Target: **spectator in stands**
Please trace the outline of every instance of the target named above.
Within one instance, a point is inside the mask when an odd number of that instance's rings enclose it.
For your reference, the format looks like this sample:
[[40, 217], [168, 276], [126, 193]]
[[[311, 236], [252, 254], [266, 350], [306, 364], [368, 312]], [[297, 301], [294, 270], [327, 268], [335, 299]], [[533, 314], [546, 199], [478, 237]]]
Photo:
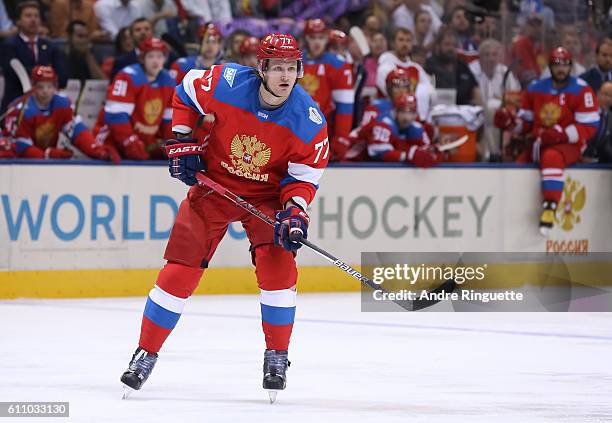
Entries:
[[458, 58], [458, 54], [456, 48], [458, 41], [456, 34], [449, 27], [443, 27], [438, 34], [432, 56], [427, 59], [425, 68], [427, 72], [435, 77], [435, 88], [456, 89], [456, 104], [461, 105], [471, 104], [474, 105], [482, 105], [482, 101], [478, 84], [469, 68], [463, 61]]
[[369, 13], [371, 14], [366, 15], [362, 29], [366, 37], [369, 41], [374, 35], [383, 31], [383, 24], [380, 17], [373, 13]]
[[434, 90], [431, 84], [429, 76], [421, 66], [411, 60], [410, 55], [412, 51], [412, 33], [408, 30], [404, 28], [397, 28], [394, 32], [392, 39], [392, 45], [393, 51], [388, 51], [382, 54], [378, 61], [376, 84], [381, 93], [387, 95], [386, 79], [389, 73], [398, 66], [407, 69], [411, 67], [416, 68], [418, 75], [418, 81], [415, 93], [417, 100], [420, 119], [426, 119], [431, 105]]
[[18, 59], [23, 65], [29, 74], [36, 65], [49, 65], [53, 66], [58, 75], [59, 87], [62, 88], [66, 86], [67, 74], [65, 64], [65, 55], [46, 39], [39, 36], [39, 31], [41, 22], [39, 4], [35, 1], [24, 1], [18, 5], [17, 24], [19, 33], [5, 40], [0, 57], [1, 65], [5, 80], [5, 92], [2, 102], [2, 111], [14, 99], [23, 93], [22, 87], [16, 74], [10, 64], [11, 59]]
[[430, 34], [433, 39], [442, 24], [439, 16], [435, 12], [433, 8], [422, 0], [390, 0], [387, 2], [389, 10], [392, 14], [392, 21], [394, 26], [408, 29], [411, 33], [415, 33], [415, 19], [416, 13], [422, 10], [429, 12], [432, 19], [430, 30]]
[[471, 24], [467, 17], [467, 9], [462, 6], [458, 6], [451, 12], [450, 17], [449, 26], [452, 31], [454, 31], [458, 39], [458, 57], [465, 62], [469, 64], [469, 63], [478, 58], [478, 47], [473, 38]]
[[184, 9], [188, 14], [191, 17], [199, 18], [201, 22], [207, 22], [215, 20], [219, 20], [224, 21], [232, 19], [231, 4], [229, 0], [180, 0]]
[[92, 44], [89, 35], [86, 22], [75, 20], [68, 24], [68, 74], [69, 78], [74, 78], [83, 81], [90, 79], [104, 79], [105, 76], [100, 66], [97, 62], [92, 51]]
[[210, 23], [203, 27], [202, 41], [198, 55], [189, 56], [180, 58], [173, 62], [170, 68], [170, 74], [175, 80], [178, 85], [190, 70], [195, 69], [203, 70], [208, 69], [214, 65], [220, 63], [220, 55], [222, 43], [222, 39], [220, 30], [214, 23]]
[[178, 11], [174, 0], [135, 0], [138, 6], [140, 11], [139, 15], [148, 19], [151, 23], [153, 27], [154, 36], [159, 38], [168, 31], [167, 19], [177, 18]]
[[[146, 39], [152, 38], [153, 34], [152, 24], [145, 18], [140, 17], [134, 20], [129, 27], [130, 27], [130, 33], [134, 46], [138, 46]], [[113, 79], [118, 72], [125, 67], [139, 62], [139, 57], [140, 53], [136, 47], [133, 50], [118, 57], [116, 59], [113, 66], [111, 74], [111, 79]]]
[[243, 29], [237, 29], [230, 33], [226, 41], [225, 45], [226, 49], [223, 55], [224, 61], [227, 62], [237, 63], [241, 56], [240, 51], [240, 47], [245, 39], [251, 35], [249, 32]]
[[432, 30], [432, 14], [426, 10], [419, 10], [414, 16], [414, 46], [419, 46], [423, 48], [427, 51], [431, 51], [432, 50], [435, 37]]
[[13, 35], [17, 32], [17, 28], [14, 25], [7, 12], [4, 2], [0, 2], [0, 39], [2, 39]]
[[366, 72], [366, 79], [362, 93], [362, 95], [373, 98], [376, 97], [376, 80], [379, 56], [388, 50], [388, 43], [385, 35], [381, 32], [371, 33], [369, 41], [370, 53], [363, 61], [363, 65]]
[[612, 163], [612, 81], [605, 81], [598, 90], [598, 100], [600, 108], [599, 112], [600, 116], [600, 122], [598, 130], [595, 136], [589, 141], [588, 146], [584, 154], [587, 157], [595, 159], [601, 163]]
[[102, 69], [107, 79], [111, 79], [112, 70], [115, 62], [115, 58], [129, 53], [134, 50], [134, 44], [129, 27], [125, 27], [120, 30], [115, 38], [114, 42], [114, 46], [115, 50], [114, 56], [110, 56], [104, 59], [102, 65]]
[[483, 103], [485, 114], [485, 123], [484, 127], [483, 140], [480, 150], [480, 156], [487, 161], [491, 155], [501, 155], [498, 131], [494, 131], [493, 120], [495, 112], [502, 104], [505, 100], [504, 95], [506, 91], [515, 92], [519, 92], [521, 88], [519, 82], [512, 73], [508, 73], [504, 86], [504, 77], [509, 68], [502, 63], [503, 48], [500, 42], [494, 39], [486, 39], [479, 45], [479, 59], [471, 62], [469, 66], [478, 84]]
[[599, 91], [599, 90], [604, 81], [612, 81], [612, 38], [602, 38], [598, 43], [596, 49], [596, 59], [597, 65], [581, 75], [581, 78], [585, 80], [591, 87], [595, 91]]
[[97, 0], [94, 6], [94, 10], [100, 27], [107, 32], [114, 38], [121, 28], [127, 26], [131, 25], [134, 20], [140, 17], [140, 10], [136, 3], [132, 0]]
[[542, 17], [537, 14], [532, 14], [527, 19], [521, 30], [521, 34], [513, 42], [511, 48], [511, 53], [512, 61], [516, 63], [516, 74], [523, 88], [526, 88], [529, 83], [534, 80], [539, 78], [545, 65], [546, 61], [544, 56], [542, 38], [543, 34], [542, 29]]
[[81, 21], [85, 23], [90, 39], [97, 41], [107, 41], [111, 40], [110, 33], [100, 30], [94, 10], [94, 0], [52, 0], [50, 3], [48, 21], [51, 38], [68, 38], [67, 28], [71, 21]]
[[424, 68], [427, 58], [429, 55], [429, 50], [428, 50], [423, 47], [418, 45], [413, 47], [411, 55], [412, 60], [419, 65]]

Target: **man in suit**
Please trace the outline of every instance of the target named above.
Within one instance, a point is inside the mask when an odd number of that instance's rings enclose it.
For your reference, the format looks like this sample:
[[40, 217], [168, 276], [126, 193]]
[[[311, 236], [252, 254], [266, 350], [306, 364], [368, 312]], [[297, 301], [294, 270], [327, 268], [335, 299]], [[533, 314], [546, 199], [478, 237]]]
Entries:
[[598, 92], [604, 81], [612, 81], [612, 38], [607, 38], [601, 38], [596, 47], [596, 57], [597, 65], [579, 76], [588, 83], [595, 92]]
[[29, 75], [36, 65], [48, 65], [53, 67], [58, 75], [60, 89], [64, 87], [67, 81], [66, 58], [64, 54], [48, 40], [38, 36], [41, 23], [39, 4], [35, 1], [25, 1], [18, 4], [17, 21], [18, 34], [6, 39], [2, 47], [2, 53], [0, 57], [0, 62], [5, 78], [5, 92], [0, 110], [4, 111], [7, 105], [14, 99], [23, 94], [22, 88], [18, 78], [10, 65], [10, 59], [17, 58], [23, 65]]
[[598, 96], [600, 120], [599, 127], [594, 137], [589, 140], [588, 146], [583, 155], [588, 159], [592, 159], [586, 161], [597, 161], [600, 163], [612, 163], [612, 81], [606, 81], [601, 86], [598, 92]]

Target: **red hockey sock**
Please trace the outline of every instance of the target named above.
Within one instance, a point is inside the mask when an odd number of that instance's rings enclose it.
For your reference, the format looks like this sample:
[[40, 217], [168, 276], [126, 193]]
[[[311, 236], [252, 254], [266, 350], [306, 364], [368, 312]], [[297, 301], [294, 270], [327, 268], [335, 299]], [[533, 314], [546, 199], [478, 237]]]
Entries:
[[196, 288], [204, 269], [190, 267], [174, 263], [167, 263], [160, 272], [156, 284], [149, 294], [143, 315], [139, 346], [150, 353], [157, 353], [179, 320], [186, 301]]

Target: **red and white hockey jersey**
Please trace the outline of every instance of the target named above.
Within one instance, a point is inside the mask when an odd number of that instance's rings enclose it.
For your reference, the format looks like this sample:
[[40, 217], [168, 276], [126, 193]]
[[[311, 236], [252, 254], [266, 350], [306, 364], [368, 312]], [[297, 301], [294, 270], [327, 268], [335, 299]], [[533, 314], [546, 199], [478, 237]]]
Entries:
[[298, 82], [314, 100], [323, 112], [328, 120], [335, 113], [331, 132], [333, 136], [348, 136], [352, 128], [353, 121], [354, 91], [353, 71], [351, 65], [332, 53], [327, 52], [317, 59], [308, 58], [305, 52], [303, 57], [304, 77]]
[[259, 99], [260, 80], [250, 67], [230, 63], [214, 66], [208, 70], [192, 70], [184, 78], [182, 84], [176, 87], [176, 94], [173, 101], [173, 129], [184, 134], [187, 128], [193, 130], [199, 117], [203, 115], [213, 114], [215, 118], [204, 157], [207, 164], [207, 174], [213, 179], [239, 195], [249, 198], [279, 198], [282, 204], [291, 199], [304, 207], [313, 200], [320, 178], [329, 159], [329, 146], [326, 121], [316, 104], [300, 86], [295, 87], [287, 101], [279, 108], [272, 110], [262, 109]]
[[541, 129], [558, 126], [567, 134], [570, 143], [577, 143], [584, 145], [596, 132], [599, 122], [598, 103], [594, 92], [586, 82], [580, 78], [570, 77], [567, 85], [560, 89], [554, 88], [552, 78], [546, 78], [533, 82], [524, 94], [521, 108], [518, 113], [518, 117], [523, 121], [514, 131], [525, 133], [532, 133], [536, 139]]
[[172, 98], [175, 85], [175, 81], [166, 70], [162, 70], [153, 82], [148, 80], [141, 65], [135, 64], [127, 67], [118, 73], [108, 88], [107, 101], [100, 113], [96, 125], [96, 134], [108, 135], [109, 140], [119, 147], [126, 140], [131, 136], [135, 135], [144, 142], [147, 149], [161, 151], [158, 147], [158, 138], [163, 140], [171, 138]]

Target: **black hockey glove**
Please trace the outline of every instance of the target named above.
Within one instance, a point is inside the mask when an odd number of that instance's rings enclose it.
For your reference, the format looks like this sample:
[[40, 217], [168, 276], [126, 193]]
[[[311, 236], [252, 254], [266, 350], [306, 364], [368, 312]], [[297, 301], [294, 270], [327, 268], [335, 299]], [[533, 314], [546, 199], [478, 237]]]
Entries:
[[167, 140], [165, 146], [167, 155], [169, 159], [169, 172], [171, 176], [180, 180], [186, 184], [191, 186], [197, 183], [195, 174], [199, 171], [206, 170], [205, 163], [201, 155], [205, 151], [203, 146], [198, 144], [196, 139], [192, 138], [182, 138], [180, 139], [173, 139]]

